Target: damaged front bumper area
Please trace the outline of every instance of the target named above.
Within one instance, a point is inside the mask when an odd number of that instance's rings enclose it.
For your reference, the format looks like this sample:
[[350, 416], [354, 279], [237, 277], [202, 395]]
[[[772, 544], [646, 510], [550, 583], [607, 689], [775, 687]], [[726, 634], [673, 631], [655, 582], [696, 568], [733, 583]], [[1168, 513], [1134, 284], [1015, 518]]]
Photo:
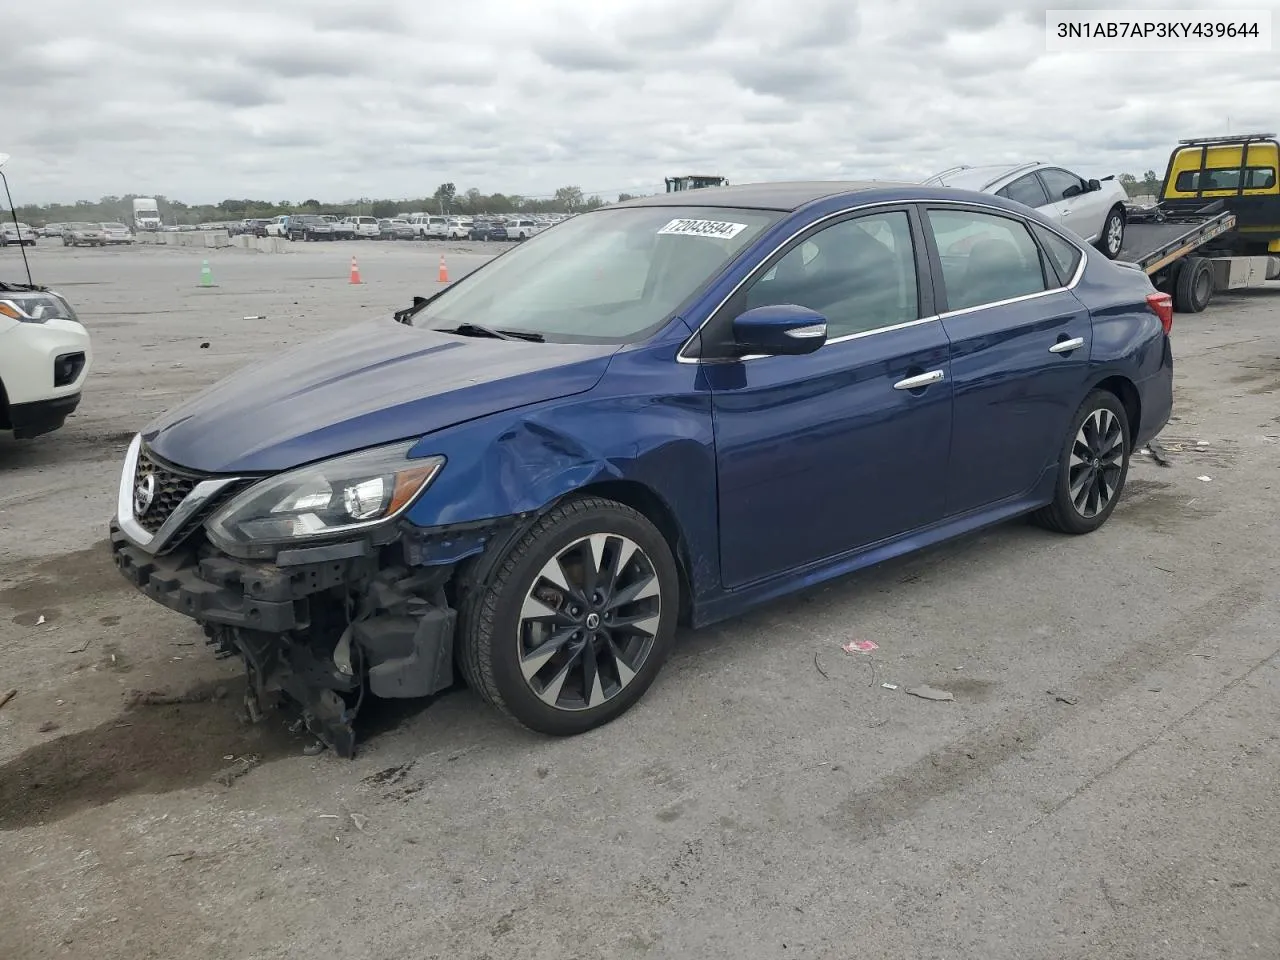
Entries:
[[251, 680], [245, 703], [251, 719], [257, 719], [284, 694], [299, 705], [308, 729], [341, 756], [353, 757], [356, 740], [354, 722], [366, 693], [382, 698], [416, 698], [435, 694], [454, 684], [453, 651], [457, 614], [450, 597], [456, 562], [403, 563], [406, 551], [400, 543], [379, 547], [367, 542], [344, 542], [297, 552], [289, 564], [236, 559], [223, 554], [197, 534], [172, 551], [155, 555], [141, 548], [113, 520], [109, 534], [114, 561], [123, 575], [148, 597], [199, 622], [219, 656], [240, 656]]

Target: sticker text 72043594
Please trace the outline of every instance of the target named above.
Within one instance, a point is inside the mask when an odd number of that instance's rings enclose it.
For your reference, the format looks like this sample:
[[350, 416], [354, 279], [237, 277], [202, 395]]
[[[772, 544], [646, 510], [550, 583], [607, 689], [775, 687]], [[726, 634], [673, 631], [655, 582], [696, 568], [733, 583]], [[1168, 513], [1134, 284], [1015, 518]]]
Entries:
[[732, 222], [678, 218], [670, 221], [657, 232], [660, 235], [702, 236], [718, 239], [731, 239], [746, 228], [746, 224]]

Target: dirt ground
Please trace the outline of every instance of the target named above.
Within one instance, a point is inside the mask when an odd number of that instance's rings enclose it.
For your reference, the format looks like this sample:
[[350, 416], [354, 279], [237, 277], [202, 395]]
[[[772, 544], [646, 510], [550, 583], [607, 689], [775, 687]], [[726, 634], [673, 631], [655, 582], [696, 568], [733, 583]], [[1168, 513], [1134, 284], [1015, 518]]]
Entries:
[[[1280, 601], [1276, 523], [1280, 474], [1280, 290], [1230, 298], [1175, 322], [1176, 414], [1162, 438], [1170, 466], [1136, 457], [1124, 500], [1105, 530], [1086, 538], [1054, 537], [1017, 522], [814, 591], [710, 630], [688, 634], [646, 699], [620, 720], [583, 738], [550, 741], [501, 722], [466, 690], [373, 710], [356, 760], [309, 754], [283, 714], [251, 727], [236, 718], [243, 685], [237, 663], [216, 660], [193, 624], [134, 593], [112, 567], [105, 539], [125, 445], [150, 417], [245, 362], [403, 304], [435, 283], [440, 252], [458, 277], [490, 255], [480, 244], [316, 244], [281, 255], [182, 249], [34, 250], [33, 271], [73, 299], [94, 334], [95, 370], [81, 409], [61, 432], [26, 443], [0, 437], [0, 694], [17, 689], [0, 713], [0, 958], [350, 958], [850, 957], [1011, 960], [1273, 958], [1280, 935], [1275, 814], [1280, 796]], [[955, 703], [925, 701], [903, 693], [921, 682], [953, 692]], [[844, 654], [839, 645], [855, 637], [879, 644], [873, 654]], [[200, 260], [208, 255], [217, 287], [199, 289]], [[366, 284], [346, 283], [354, 252]], [[9, 275], [17, 253], [0, 250], [0, 275]]]

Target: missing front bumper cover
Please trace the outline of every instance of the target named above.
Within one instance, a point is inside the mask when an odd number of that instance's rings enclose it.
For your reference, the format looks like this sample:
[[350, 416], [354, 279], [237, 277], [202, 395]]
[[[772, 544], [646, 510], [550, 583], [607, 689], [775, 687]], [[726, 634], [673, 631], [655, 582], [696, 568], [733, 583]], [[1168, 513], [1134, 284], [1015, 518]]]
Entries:
[[221, 656], [238, 656], [244, 661], [250, 680], [249, 717], [261, 717], [283, 693], [298, 704], [308, 729], [342, 756], [353, 756], [356, 740], [355, 721], [366, 693], [381, 698], [419, 698], [437, 693], [453, 685], [453, 648], [457, 614], [450, 606], [444, 588], [452, 573], [452, 565], [415, 568], [394, 565], [379, 570], [377, 556], [365, 555], [287, 566], [236, 560], [206, 549], [201, 554], [193, 549], [157, 558], [137, 548], [114, 523], [111, 530], [112, 552], [119, 570], [147, 596], [200, 622]]

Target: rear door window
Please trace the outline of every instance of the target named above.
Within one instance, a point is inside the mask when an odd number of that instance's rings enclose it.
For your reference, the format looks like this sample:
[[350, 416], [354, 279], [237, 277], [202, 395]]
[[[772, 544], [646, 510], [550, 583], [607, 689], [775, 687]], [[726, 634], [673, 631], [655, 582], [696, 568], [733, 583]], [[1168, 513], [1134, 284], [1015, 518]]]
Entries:
[[1019, 178], [997, 192], [999, 196], [1021, 203], [1033, 208], [1038, 208], [1049, 204], [1049, 199], [1044, 187], [1037, 176], [1033, 173]]
[[932, 209], [926, 213], [940, 256], [946, 295], [946, 310], [951, 311], [987, 305], [1043, 292], [1048, 288], [1039, 249], [1025, 225], [1017, 219], [977, 211]]

